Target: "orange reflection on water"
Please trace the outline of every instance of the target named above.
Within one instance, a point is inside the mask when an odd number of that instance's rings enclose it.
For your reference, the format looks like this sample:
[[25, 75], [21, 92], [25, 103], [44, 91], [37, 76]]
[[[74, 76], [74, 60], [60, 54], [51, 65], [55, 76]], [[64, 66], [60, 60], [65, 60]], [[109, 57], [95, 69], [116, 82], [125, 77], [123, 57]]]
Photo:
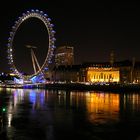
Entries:
[[116, 121], [118, 121], [119, 117], [119, 108], [120, 104], [119, 99], [119, 94], [114, 94], [108, 93], [110, 94], [106, 93], [105, 94], [103, 93], [93, 93], [95, 92], [87, 94], [86, 95], [86, 104], [88, 113], [86, 114], [88, 114], [88, 118], [90, 122], [99, 124], [108, 123], [108, 122], [110, 123]]

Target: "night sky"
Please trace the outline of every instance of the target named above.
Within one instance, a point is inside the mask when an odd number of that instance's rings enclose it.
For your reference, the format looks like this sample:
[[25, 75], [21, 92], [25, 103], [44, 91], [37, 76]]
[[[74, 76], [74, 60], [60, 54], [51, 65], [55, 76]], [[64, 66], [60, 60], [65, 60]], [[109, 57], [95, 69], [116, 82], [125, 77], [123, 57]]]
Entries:
[[[131, 59], [135, 57], [137, 61], [140, 61], [140, 5], [134, 1], [129, 2], [125, 3], [121, 2], [114, 3], [105, 1], [88, 1], [88, 0], [80, 2], [72, 0], [70, 1], [64, 0], [66, 1], [60, 0], [57, 1], [53, 0], [16, 0], [8, 1], [8, 0], [0, 4], [0, 28], [0, 72], [4, 71], [8, 73], [9, 69], [7, 59], [6, 46], [9, 35], [11, 28], [14, 24], [18, 17], [28, 10], [33, 9], [38, 9], [44, 11], [51, 18], [54, 25], [54, 29], [56, 32], [56, 47], [66, 45], [73, 46], [74, 48], [75, 64], [80, 64], [84, 62], [98, 62], [109, 61], [109, 56], [111, 51], [113, 50], [115, 54], [117, 61]], [[29, 43], [30, 44], [42, 47], [47, 45], [47, 36], [46, 31], [42, 23], [38, 20], [37, 22], [33, 21], [28, 21], [23, 24], [18, 31], [14, 40], [14, 44], [18, 46], [18, 47], [22, 46], [21, 49], [15, 48], [16, 54], [24, 52], [25, 47], [22, 47]], [[24, 63], [22, 66], [27, 67], [31, 64], [22, 61], [21, 55], [17, 55], [16, 65], [20, 65]], [[24, 61], [27, 59], [26, 57]]]

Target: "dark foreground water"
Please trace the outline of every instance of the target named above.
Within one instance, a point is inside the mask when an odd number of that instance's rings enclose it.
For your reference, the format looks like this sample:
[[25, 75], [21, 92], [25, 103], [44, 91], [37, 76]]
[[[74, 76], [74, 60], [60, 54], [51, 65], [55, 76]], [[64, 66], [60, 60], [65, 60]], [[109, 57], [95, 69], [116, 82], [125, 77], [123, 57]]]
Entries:
[[[1, 117], [4, 119], [0, 126], [1, 128], [0, 136], [0, 140], [64, 140], [71, 140], [75, 139], [80, 140], [140, 140], [140, 93], [121, 93], [93, 92], [77, 92], [60, 91], [62, 90], [56, 91], [52, 90], [50, 91], [46, 90], [10, 89], [0, 89], [0, 99]], [[2, 113], [2, 108], [6, 109]]]

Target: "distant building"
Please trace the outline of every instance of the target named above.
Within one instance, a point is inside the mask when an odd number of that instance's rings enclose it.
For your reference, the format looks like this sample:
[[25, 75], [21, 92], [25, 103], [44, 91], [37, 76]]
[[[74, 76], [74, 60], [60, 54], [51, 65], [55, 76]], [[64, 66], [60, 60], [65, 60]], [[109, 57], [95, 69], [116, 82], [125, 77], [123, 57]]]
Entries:
[[59, 82], [57, 81], [66, 82], [79, 82], [79, 72], [81, 67], [79, 66], [81, 65], [74, 65], [70, 66], [69, 64], [69, 66], [61, 65], [59, 66], [54, 68], [52, 72], [51, 73], [51, 78], [49, 78], [53, 81]]
[[69, 65], [73, 65], [74, 63], [74, 48], [69, 46], [61, 46], [57, 48], [55, 54], [55, 64], [56, 66], [65, 65], [65, 66]]

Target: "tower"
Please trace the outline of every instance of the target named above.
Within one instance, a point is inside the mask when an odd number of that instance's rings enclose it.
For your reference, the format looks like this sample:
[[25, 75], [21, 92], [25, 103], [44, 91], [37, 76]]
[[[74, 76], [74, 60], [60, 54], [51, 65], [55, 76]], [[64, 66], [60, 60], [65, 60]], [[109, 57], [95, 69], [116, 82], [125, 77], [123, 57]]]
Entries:
[[110, 65], [113, 66], [115, 61], [115, 58], [114, 51], [111, 51], [110, 56]]
[[132, 84], [134, 79], [133, 75], [135, 64], [135, 57], [133, 57], [132, 60], [132, 64], [130, 73], [131, 75], [130, 74], [131, 78], [130, 76], [131, 79], [130, 80]]

